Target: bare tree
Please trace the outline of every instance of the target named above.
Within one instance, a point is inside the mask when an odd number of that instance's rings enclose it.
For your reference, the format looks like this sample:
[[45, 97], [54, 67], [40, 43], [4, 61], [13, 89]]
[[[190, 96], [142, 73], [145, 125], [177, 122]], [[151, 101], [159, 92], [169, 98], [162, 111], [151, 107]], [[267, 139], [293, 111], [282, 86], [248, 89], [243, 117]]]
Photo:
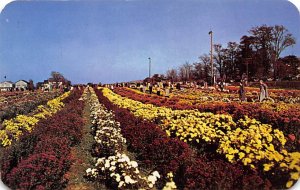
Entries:
[[271, 42], [272, 47], [275, 54], [275, 59], [278, 60], [280, 56], [280, 55], [286, 48], [295, 44], [296, 42], [295, 38], [293, 37], [291, 33], [288, 33], [288, 31], [284, 26], [280, 25], [274, 25], [276, 26], [272, 27], [272, 32], [273, 38]]
[[214, 50], [215, 54], [213, 56], [215, 62], [217, 66], [217, 70], [219, 71], [220, 77], [223, 77], [224, 73], [224, 63], [226, 51], [222, 46], [221, 44], [215, 44], [214, 46]]
[[186, 61], [186, 63], [180, 66], [178, 70], [180, 80], [184, 81], [188, 81], [192, 79], [193, 69], [193, 65]]
[[273, 37], [271, 42], [271, 46], [273, 50], [274, 54], [272, 57], [273, 74], [274, 80], [278, 77], [277, 76], [278, 70], [281, 69], [277, 67], [278, 65], [278, 59], [280, 58], [280, 54], [288, 47], [294, 45], [296, 42], [295, 38], [293, 37], [291, 33], [288, 33], [288, 31], [284, 26], [280, 25], [275, 25], [272, 29], [272, 33]]
[[60, 82], [64, 85], [68, 85], [67, 86], [71, 85], [71, 81], [68, 80], [63, 76], [64, 75], [56, 71], [52, 71], [51, 74], [51, 78], [53, 81], [54, 83], [55, 81], [56, 88]]
[[173, 81], [177, 81], [178, 80], [178, 76], [177, 71], [176, 69], [169, 69], [166, 74], [167, 79], [171, 80], [173, 83]]
[[288, 31], [284, 26], [280, 25], [270, 26], [263, 25], [261, 26], [252, 28], [249, 32], [252, 34], [255, 39], [255, 43], [254, 45], [260, 59], [265, 66], [265, 70], [264, 74], [267, 74], [267, 71], [272, 71], [273, 69], [273, 74], [274, 80], [277, 76], [276, 75], [276, 64], [279, 58], [281, 53], [288, 47], [294, 45], [296, 42], [295, 38], [293, 37], [291, 33], [288, 33]]
[[200, 79], [209, 80], [210, 68], [210, 59], [209, 55], [205, 54], [204, 54], [199, 57], [199, 62], [197, 62], [193, 63], [193, 75], [195, 79], [200, 80]]

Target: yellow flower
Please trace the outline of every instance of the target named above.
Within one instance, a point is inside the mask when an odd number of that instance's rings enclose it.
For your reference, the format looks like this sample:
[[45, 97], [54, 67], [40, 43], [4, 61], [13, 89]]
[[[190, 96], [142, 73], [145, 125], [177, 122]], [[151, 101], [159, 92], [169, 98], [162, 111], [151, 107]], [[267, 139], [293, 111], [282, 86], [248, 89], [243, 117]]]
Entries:
[[293, 181], [289, 181], [286, 183], [286, 187], [289, 188], [293, 185]]
[[242, 161], [244, 165], [248, 165], [247, 164], [252, 162], [253, 161], [249, 158], [244, 158]]
[[274, 167], [274, 164], [270, 163], [272, 164], [266, 164], [262, 165], [264, 166], [264, 171], [269, 171], [270, 170], [273, 165]]
[[239, 154], [239, 159], [241, 159], [245, 157], [245, 153], [241, 152]]
[[299, 173], [298, 172], [294, 172], [289, 175], [291, 175], [291, 179], [296, 180], [300, 179], [299, 178]]

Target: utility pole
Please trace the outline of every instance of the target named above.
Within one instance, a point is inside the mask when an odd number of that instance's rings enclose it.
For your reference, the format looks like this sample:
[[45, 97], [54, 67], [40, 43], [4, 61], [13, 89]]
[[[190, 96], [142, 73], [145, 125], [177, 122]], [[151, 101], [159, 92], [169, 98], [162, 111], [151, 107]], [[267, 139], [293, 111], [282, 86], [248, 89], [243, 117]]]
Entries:
[[151, 78], [151, 58], [149, 56], [148, 60], [149, 58], [149, 78]]
[[214, 78], [213, 63], [213, 40], [212, 42], [213, 38], [213, 32], [211, 31], [209, 32], [210, 38], [210, 47], [211, 45], [210, 52], [210, 56], [211, 70], [211, 75], [212, 85], [214, 85]]

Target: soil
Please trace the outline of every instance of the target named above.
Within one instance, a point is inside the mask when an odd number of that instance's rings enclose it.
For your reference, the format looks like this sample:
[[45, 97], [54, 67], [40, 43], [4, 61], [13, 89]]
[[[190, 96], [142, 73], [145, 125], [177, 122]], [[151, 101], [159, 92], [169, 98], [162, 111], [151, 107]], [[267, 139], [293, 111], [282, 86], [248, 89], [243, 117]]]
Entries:
[[[66, 188], [68, 190], [94, 190], [99, 189], [103, 190], [107, 189], [105, 185], [88, 181], [87, 180], [84, 176], [86, 172], [86, 169], [94, 167], [93, 166], [93, 158], [91, 155], [91, 151], [92, 145], [94, 141], [93, 137], [91, 133], [91, 127], [92, 125], [90, 119], [90, 108], [89, 104], [85, 101], [85, 106], [83, 112], [83, 117], [85, 121], [85, 125], [82, 129], [83, 137], [82, 135], [82, 140], [79, 144], [72, 148], [71, 153], [74, 159], [73, 163], [69, 171], [65, 176], [69, 179], [68, 184]], [[89, 99], [89, 94], [88, 97]]]

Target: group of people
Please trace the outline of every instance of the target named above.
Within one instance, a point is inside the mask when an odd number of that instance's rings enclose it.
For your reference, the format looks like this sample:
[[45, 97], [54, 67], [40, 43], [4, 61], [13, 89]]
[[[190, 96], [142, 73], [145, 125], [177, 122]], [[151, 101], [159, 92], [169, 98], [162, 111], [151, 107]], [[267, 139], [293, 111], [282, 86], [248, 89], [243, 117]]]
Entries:
[[[266, 84], [261, 80], [259, 81], [260, 87], [259, 85], [260, 91], [259, 96], [259, 100], [261, 103], [264, 99], [268, 98], [268, 88]], [[241, 101], [246, 101], [246, 90], [245, 88], [246, 84], [246, 80], [242, 80], [240, 83], [239, 88], [240, 86], [239, 91], [239, 97]]]

